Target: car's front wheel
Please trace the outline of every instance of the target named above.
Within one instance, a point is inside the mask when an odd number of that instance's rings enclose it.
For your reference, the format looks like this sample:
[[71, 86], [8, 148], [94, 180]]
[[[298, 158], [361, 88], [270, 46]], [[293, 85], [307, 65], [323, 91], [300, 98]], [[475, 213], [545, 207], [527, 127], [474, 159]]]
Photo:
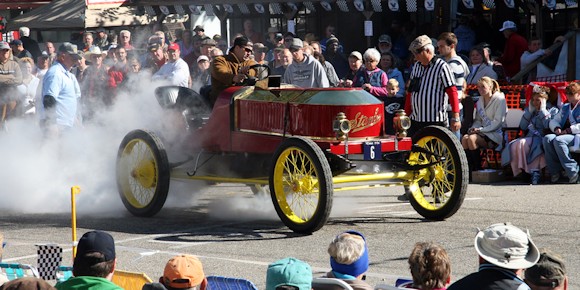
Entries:
[[285, 225], [295, 232], [302, 233], [311, 233], [320, 229], [326, 222], [331, 212], [333, 189], [332, 174], [328, 162], [319, 146], [310, 139], [294, 137], [284, 140], [275, 152], [269, 179], [271, 197], [278, 215]]
[[160, 211], [164, 204], [168, 195], [170, 179], [170, 169], [167, 154], [161, 140], [152, 132], [141, 130], [134, 130], [127, 134], [122, 141], [118, 150], [116, 171], [118, 190], [123, 203], [129, 212], [137, 216], [149, 217], [154, 215]]

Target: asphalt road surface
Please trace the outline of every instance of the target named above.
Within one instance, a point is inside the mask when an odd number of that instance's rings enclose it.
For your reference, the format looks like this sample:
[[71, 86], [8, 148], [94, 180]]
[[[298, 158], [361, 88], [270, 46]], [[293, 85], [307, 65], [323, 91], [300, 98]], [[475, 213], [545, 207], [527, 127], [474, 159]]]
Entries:
[[[119, 269], [145, 273], [154, 280], [158, 279], [167, 260], [176, 254], [183, 253], [198, 255], [202, 260], [206, 274], [248, 278], [262, 290], [265, 286], [265, 275], [268, 264], [283, 257], [293, 256], [309, 263], [318, 276], [329, 270], [327, 245], [335, 235], [347, 229], [355, 229], [365, 234], [368, 242], [371, 265], [366, 277], [370, 284], [392, 283], [397, 276], [409, 276], [407, 257], [416, 241], [434, 241], [443, 245], [451, 256], [453, 280], [458, 279], [477, 269], [477, 255], [472, 245], [476, 230], [498, 222], [510, 222], [519, 227], [529, 229], [532, 238], [539, 247], [547, 247], [565, 256], [570, 280], [570, 290], [580, 286], [580, 222], [580, 185], [545, 185], [533, 186], [521, 184], [502, 183], [490, 185], [470, 185], [465, 203], [454, 216], [443, 222], [432, 222], [422, 219], [408, 204], [397, 201], [396, 197], [403, 189], [399, 187], [342, 192], [336, 192], [331, 220], [319, 231], [307, 236], [294, 234], [279, 221], [269, 198], [255, 198], [248, 187], [240, 185], [217, 185], [198, 190], [173, 187], [166, 207], [154, 218], [135, 218], [119, 207], [120, 199], [113, 198], [117, 205], [95, 204], [96, 210], [89, 215], [79, 211], [77, 220], [78, 236], [91, 229], [108, 231], [115, 237]], [[52, 214], [23, 213], [16, 211], [0, 213], [0, 228], [7, 243], [3, 261], [36, 265], [36, 243], [58, 243], [64, 248], [64, 265], [71, 265], [71, 218], [68, 212]]]

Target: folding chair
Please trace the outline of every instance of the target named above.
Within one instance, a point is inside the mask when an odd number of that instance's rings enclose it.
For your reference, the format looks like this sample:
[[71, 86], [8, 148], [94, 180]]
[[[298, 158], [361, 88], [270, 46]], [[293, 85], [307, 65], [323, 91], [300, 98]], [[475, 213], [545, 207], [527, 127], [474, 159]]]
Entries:
[[406, 289], [404, 288], [400, 288], [395, 286], [384, 284], [377, 284], [374, 288], [374, 290], [397, 290]]
[[73, 277], [73, 270], [72, 266], [59, 266], [56, 273], [56, 279], [58, 283], [64, 282], [65, 281], [72, 277]]
[[0, 269], [2, 273], [4, 273], [9, 280], [14, 280], [19, 278], [28, 277], [35, 277], [40, 278], [39, 274], [36, 268], [30, 265], [24, 264], [4, 263], [0, 263]]
[[116, 269], [113, 275], [112, 282], [117, 285], [126, 290], [141, 290], [146, 283], [150, 283], [153, 281], [146, 274], [142, 273], [126, 271]]
[[353, 289], [349, 284], [342, 280], [334, 278], [313, 278], [312, 283], [312, 287], [314, 290], [335, 289], [353, 290]]
[[219, 276], [207, 276], [207, 290], [231, 290], [229, 289], [236, 290], [258, 290], [258, 288], [250, 281], [246, 279], [229, 277]]
[[521, 134], [519, 134], [521, 130], [519, 126], [520, 126], [520, 122], [524, 114], [524, 111], [519, 109], [508, 109], [506, 115], [505, 119], [504, 136], [504, 141], [506, 144], [515, 139]]

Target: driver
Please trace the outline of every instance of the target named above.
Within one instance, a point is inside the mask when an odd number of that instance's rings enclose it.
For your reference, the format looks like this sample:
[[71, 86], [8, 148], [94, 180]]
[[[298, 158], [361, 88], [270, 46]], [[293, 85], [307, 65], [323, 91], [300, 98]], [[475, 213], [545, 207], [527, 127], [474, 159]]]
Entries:
[[211, 70], [211, 84], [212, 86], [209, 97], [212, 107], [219, 95], [223, 90], [236, 84], [240, 84], [244, 82], [248, 76], [254, 76], [255, 72], [250, 72], [250, 66], [257, 64], [251, 57], [253, 50], [253, 44], [249, 41], [247, 37], [241, 36], [235, 39], [232, 47], [227, 55], [217, 57], [213, 60]]

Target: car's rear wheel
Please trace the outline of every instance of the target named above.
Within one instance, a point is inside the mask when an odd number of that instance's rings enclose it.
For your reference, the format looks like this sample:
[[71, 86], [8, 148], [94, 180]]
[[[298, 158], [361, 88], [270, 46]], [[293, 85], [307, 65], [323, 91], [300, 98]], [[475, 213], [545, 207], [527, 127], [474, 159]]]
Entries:
[[154, 133], [142, 130], [134, 130], [127, 134], [121, 143], [118, 151], [116, 173], [118, 190], [124, 205], [133, 215], [147, 217], [152, 216], [159, 212], [165, 203], [168, 194], [170, 178], [170, 169], [167, 154], [161, 141]]
[[332, 174], [328, 162], [319, 146], [310, 139], [295, 137], [284, 140], [274, 154], [273, 165], [269, 179], [271, 197], [278, 215], [285, 225], [295, 232], [302, 233], [311, 233], [320, 229], [326, 222], [331, 212], [333, 189]]
[[[465, 153], [460, 144], [458, 138], [445, 128], [437, 126], [429, 126], [422, 129], [413, 136], [413, 143], [433, 154], [416, 151], [411, 152], [408, 162], [411, 164], [423, 164], [435, 162], [427, 169], [427, 173], [424, 178], [410, 184], [408, 188], [410, 194], [409, 200], [414, 209], [421, 215], [426, 218], [436, 220], [442, 220], [451, 216], [459, 209], [462, 204], [466, 194], [468, 182], [468, 172], [467, 159]], [[441, 162], [436, 162], [437, 158], [441, 158]]]

